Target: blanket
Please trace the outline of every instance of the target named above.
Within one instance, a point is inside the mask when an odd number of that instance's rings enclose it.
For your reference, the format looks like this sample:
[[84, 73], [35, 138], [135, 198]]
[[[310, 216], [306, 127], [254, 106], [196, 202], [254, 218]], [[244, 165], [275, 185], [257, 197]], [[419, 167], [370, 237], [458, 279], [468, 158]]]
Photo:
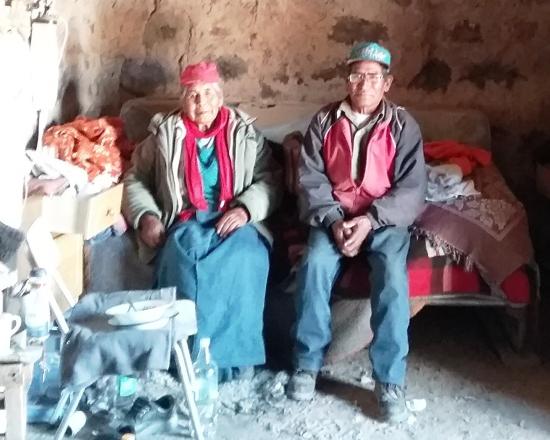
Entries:
[[264, 300], [269, 263], [269, 251], [267, 242], [253, 225], [244, 225], [225, 238], [220, 237], [214, 228], [220, 214], [197, 211], [192, 219], [175, 225], [170, 232], [156, 263], [156, 287], [176, 286], [178, 298], [194, 300], [197, 308], [198, 331], [193, 346], [193, 359], [198, 354], [199, 340], [206, 337], [211, 338], [211, 352], [220, 369], [258, 365], [265, 363], [265, 351], [262, 337]]
[[458, 197], [476, 196], [480, 194], [475, 188], [472, 179], [463, 180], [463, 175], [462, 170], [458, 165], [450, 164], [445, 164], [433, 166], [426, 164], [428, 182], [426, 200], [433, 202], [440, 202]]
[[427, 237], [435, 246], [447, 248], [449, 254], [459, 263], [462, 259], [467, 267], [475, 264], [486, 281], [493, 286], [499, 286], [504, 279], [518, 268], [531, 262], [533, 258], [533, 249], [530, 239], [526, 213], [522, 205], [508, 188], [501, 174], [494, 165], [474, 169], [473, 177], [477, 191], [481, 192], [481, 197], [473, 198], [458, 198], [439, 203], [428, 203], [424, 212], [418, 220], [415, 227], [417, 235]]
[[443, 140], [441, 141], [429, 142], [424, 144], [424, 150], [426, 161], [431, 162], [436, 161], [444, 163], [457, 165], [461, 170], [464, 176], [470, 175], [476, 167], [481, 166], [481, 167], [488, 166], [491, 162], [491, 153], [483, 148], [476, 147], [451, 140]]

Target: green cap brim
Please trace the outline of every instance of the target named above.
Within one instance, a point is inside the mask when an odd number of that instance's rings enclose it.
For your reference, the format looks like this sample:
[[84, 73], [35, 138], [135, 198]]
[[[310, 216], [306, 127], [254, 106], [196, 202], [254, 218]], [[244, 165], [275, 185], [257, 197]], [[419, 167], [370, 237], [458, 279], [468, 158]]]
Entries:
[[346, 64], [348, 65], [352, 64], [356, 62], [363, 61], [370, 61], [375, 62], [383, 66], [387, 69], [391, 68], [390, 67], [390, 66], [384, 63], [377, 60], [360, 58], [357, 58], [353, 59], [347, 60]]

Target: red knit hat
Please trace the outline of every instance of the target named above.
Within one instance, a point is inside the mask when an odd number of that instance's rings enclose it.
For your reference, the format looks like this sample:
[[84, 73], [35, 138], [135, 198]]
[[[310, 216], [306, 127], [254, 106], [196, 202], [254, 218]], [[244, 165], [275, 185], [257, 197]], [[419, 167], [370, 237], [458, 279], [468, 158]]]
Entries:
[[221, 81], [217, 68], [216, 63], [203, 61], [197, 64], [189, 65], [185, 68], [181, 74], [180, 79], [180, 83], [185, 86], [193, 83], [198, 81], [206, 83], [213, 83]]

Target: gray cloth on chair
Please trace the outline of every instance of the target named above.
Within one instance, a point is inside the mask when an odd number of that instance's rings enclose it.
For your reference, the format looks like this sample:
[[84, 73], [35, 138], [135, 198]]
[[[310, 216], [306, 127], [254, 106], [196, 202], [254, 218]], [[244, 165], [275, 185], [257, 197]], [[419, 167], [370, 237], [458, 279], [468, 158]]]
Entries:
[[109, 316], [104, 313], [110, 307], [127, 302], [130, 295], [132, 302], [156, 299], [175, 300], [175, 288], [171, 288], [143, 291], [125, 291], [110, 293], [91, 293], [86, 295], [71, 309], [67, 313], [67, 318], [70, 329], [62, 348], [61, 357], [61, 379], [63, 387], [72, 387], [77, 388], [90, 385], [105, 374], [118, 374], [127, 375], [151, 369], [168, 369], [173, 343], [187, 337], [185, 323], [181, 321], [185, 318], [177, 315], [169, 320], [165, 326], [159, 329], [145, 330], [130, 326], [113, 326], [108, 323]]

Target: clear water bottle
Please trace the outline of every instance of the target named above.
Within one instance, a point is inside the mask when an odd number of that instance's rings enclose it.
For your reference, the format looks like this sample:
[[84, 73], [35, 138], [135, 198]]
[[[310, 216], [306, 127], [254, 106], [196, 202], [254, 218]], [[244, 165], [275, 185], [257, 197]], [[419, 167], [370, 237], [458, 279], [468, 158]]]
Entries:
[[200, 340], [200, 349], [196, 360], [193, 365], [196, 381], [195, 398], [200, 418], [203, 428], [203, 434], [205, 439], [214, 439], [216, 431], [218, 391], [218, 368], [210, 353], [210, 338], [204, 338]]
[[23, 319], [27, 333], [29, 343], [45, 341], [48, 337], [51, 324], [51, 319], [49, 301], [49, 278], [45, 269], [39, 268], [34, 268], [31, 271], [28, 281], [29, 290], [27, 294], [23, 296]]

